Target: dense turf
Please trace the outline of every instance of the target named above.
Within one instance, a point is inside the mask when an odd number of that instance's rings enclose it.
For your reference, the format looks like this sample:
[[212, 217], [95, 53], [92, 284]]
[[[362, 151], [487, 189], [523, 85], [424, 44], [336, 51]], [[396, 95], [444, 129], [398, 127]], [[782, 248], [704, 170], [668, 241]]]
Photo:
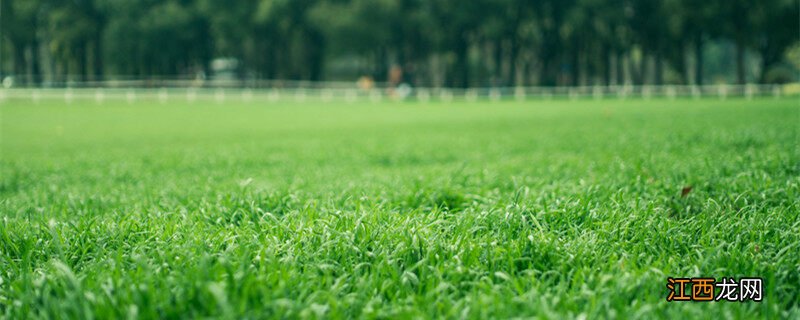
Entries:
[[[81, 318], [288, 317], [461, 317], [566, 316], [641, 318], [691, 316], [800, 318], [800, 111], [797, 100], [653, 101], [503, 102], [498, 103], [318, 105], [170, 104], [107, 105], [9, 101], [2, 104], [2, 159], [0, 195], [0, 316]], [[666, 276], [765, 277], [765, 297], [763, 303], [666, 303]], [[682, 187], [694, 187], [686, 197], [681, 197]]]

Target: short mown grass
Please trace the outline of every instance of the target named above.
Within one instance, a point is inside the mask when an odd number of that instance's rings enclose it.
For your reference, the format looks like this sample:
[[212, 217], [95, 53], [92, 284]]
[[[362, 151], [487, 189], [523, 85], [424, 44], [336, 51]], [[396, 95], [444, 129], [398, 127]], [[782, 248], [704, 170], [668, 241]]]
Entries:
[[[2, 122], [0, 173], [0, 318], [138, 318], [507, 318], [514, 317], [571, 318], [799, 318], [800, 310], [800, 108], [796, 99], [735, 101], [696, 100], [560, 101], [430, 104], [215, 104], [113, 104], [7, 101], [0, 106]], [[666, 277], [764, 277], [764, 302], [667, 303]]]

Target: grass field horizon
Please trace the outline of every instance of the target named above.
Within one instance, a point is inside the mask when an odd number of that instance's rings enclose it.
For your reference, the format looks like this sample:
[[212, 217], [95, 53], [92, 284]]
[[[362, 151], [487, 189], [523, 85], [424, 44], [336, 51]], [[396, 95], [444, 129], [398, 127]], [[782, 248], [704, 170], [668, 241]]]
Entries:
[[[195, 103], [96, 103], [8, 100], [0, 104], [0, 318], [504, 318], [515, 317], [565, 318], [710, 318], [799, 318], [800, 314], [800, 111], [797, 98], [780, 99], [527, 101], [432, 103]], [[763, 302], [666, 302], [666, 278], [699, 277], [764, 277]]]

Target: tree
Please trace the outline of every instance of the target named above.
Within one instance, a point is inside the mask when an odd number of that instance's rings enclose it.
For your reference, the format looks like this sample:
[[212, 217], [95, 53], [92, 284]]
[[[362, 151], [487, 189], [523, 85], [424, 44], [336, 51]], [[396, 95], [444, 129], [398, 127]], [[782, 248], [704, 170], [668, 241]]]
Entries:
[[760, 80], [762, 83], [771, 81], [768, 77], [770, 71], [784, 59], [784, 55], [787, 49], [793, 44], [798, 43], [800, 36], [800, 31], [798, 31], [798, 25], [800, 25], [800, 2], [793, 0], [763, 0], [755, 3], [752, 11], [754, 34], [753, 40], [756, 49], [759, 53], [761, 58], [761, 73]]
[[655, 61], [655, 72], [654, 76], [655, 84], [662, 84], [663, 80], [663, 62], [665, 54], [668, 50], [671, 42], [668, 24], [664, 23], [653, 23], [657, 21], [665, 21], [668, 15], [662, 2], [643, 0], [634, 0], [630, 2], [632, 13], [630, 16], [629, 21], [636, 42], [640, 44], [643, 52], [653, 56]]
[[0, 27], [4, 30], [3, 35], [11, 45], [11, 59], [13, 67], [12, 72], [17, 75], [26, 75], [25, 80], [29, 82], [36, 82], [39, 74], [40, 74], [38, 54], [39, 42], [37, 36], [40, 26], [41, 15], [46, 12], [46, 8], [43, 3], [39, 0], [22, 1], [18, 0], [13, 1], [5, 0], [0, 2], [0, 10], [2, 10], [2, 24]]
[[746, 83], [747, 66], [759, 61], [759, 82], [779, 81], [774, 73], [783, 69], [786, 49], [797, 43], [800, 6], [796, 0], [702, 0], [473, 0], [261, 0], [234, 2], [223, 0], [5, 0], [0, 3], [3, 15], [2, 25], [6, 56], [0, 65], [9, 67], [23, 80], [37, 82], [45, 70], [49, 79], [67, 76], [77, 81], [129, 75], [137, 78], [189, 76], [207, 72], [209, 62], [216, 57], [233, 57], [242, 63], [240, 77], [303, 80], [330, 79], [337, 74], [326, 74], [326, 63], [356, 58], [362, 66], [358, 73], [371, 73], [376, 79], [385, 79], [390, 65], [401, 65], [409, 74], [418, 69], [449, 86], [517, 85], [532, 81], [544, 86], [624, 83], [630, 79], [636, 84], [659, 83], [674, 69], [681, 83], [705, 84], [706, 73], [721, 72], [703, 61], [720, 55], [721, 44], [735, 44], [721, 55], [735, 56], [736, 63], [725, 67], [735, 69], [737, 83]]
[[569, 8], [574, 5], [575, 0], [542, 0], [534, 4], [534, 9], [537, 14], [536, 18], [538, 30], [542, 36], [541, 41], [539, 44], [538, 57], [541, 62], [540, 84], [547, 86], [553, 86], [559, 84], [559, 79], [564, 61], [565, 63], [563, 54], [565, 49], [564, 32], [570, 33], [568, 29], [565, 29], [567, 16]]
[[438, 27], [438, 32], [434, 33], [434, 43], [439, 51], [451, 53], [454, 57], [454, 62], [450, 70], [450, 76], [448, 83], [456, 87], [469, 87], [471, 78], [471, 67], [469, 61], [469, 51], [482, 26], [482, 18], [484, 14], [491, 11], [491, 1], [485, 0], [464, 1], [452, 0], [430, 0], [428, 4], [432, 20]]

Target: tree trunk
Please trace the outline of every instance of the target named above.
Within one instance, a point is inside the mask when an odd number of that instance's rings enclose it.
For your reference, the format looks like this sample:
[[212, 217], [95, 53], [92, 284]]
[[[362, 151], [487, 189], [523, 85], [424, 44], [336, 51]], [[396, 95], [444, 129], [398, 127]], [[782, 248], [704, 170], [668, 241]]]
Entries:
[[20, 77], [21, 75], [25, 73], [25, 49], [23, 45], [18, 43], [16, 43], [12, 45], [13, 47], [13, 73], [16, 77]]
[[505, 85], [510, 86], [518, 85], [517, 81], [518, 79], [518, 60], [520, 48], [519, 42], [516, 38], [516, 36], [512, 36], [510, 40], [509, 64], [510, 68], [508, 78]]
[[[527, 61], [522, 63], [523, 67], [522, 74], [522, 79], [523, 79], [521, 84], [524, 86], [527, 86], [533, 83], [532, 70], [532, 63]], [[527, 54], [523, 56], [524, 57], [528, 56], [527, 55]], [[523, 58], [522, 60], [528, 60], [524, 58]]]
[[646, 52], [642, 51], [638, 64], [632, 59], [631, 67], [632, 66], [636, 65], [635, 78], [635, 85], [643, 85], [646, 83], [647, 75], [647, 57]]
[[745, 57], [745, 53], [744, 46], [741, 40], [736, 40], [736, 57], [737, 79], [737, 84], [746, 84]]
[[557, 85], [559, 72], [560, 55], [557, 48], [555, 41], [551, 41], [549, 45], [542, 46], [541, 53], [541, 64], [542, 62], [540, 77], [540, 85], [545, 86], [553, 86]]
[[388, 81], [388, 73], [387, 56], [386, 49], [382, 46], [378, 48], [375, 57], [375, 62], [373, 78], [381, 82]]
[[93, 68], [93, 76], [94, 80], [99, 81], [103, 80], [103, 73], [102, 40], [102, 34], [98, 31], [95, 35], [93, 42], [92, 41], [93, 60], [92, 64]]
[[88, 68], [87, 64], [88, 60], [87, 53], [87, 43], [81, 43], [78, 52], [78, 65], [79, 77], [79, 81], [87, 81]]
[[277, 79], [278, 75], [278, 65], [279, 61], [278, 52], [271, 43], [261, 40], [267, 43], [264, 47], [268, 56], [264, 61], [265, 65], [265, 71], [267, 79], [272, 80]]
[[580, 57], [578, 48], [576, 47], [573, 51], [571, 55], [571, 70], [570, 68], [571, 73], [570, 78], [571, 76], [571, 86], [580, 86]]
[[654, 84], [657, 85], [662, 85], [663, 83], [663, 65], [662, 50], [657, 50], [654, 57], [655, 61], [654, 62], [655, 64], [654, 69], [655, 67], [654, 74]]
[[456, 60], [455, 65], [455, 71], [456, 75], [455, 80], [455, 86], [463, 88], [467, 88], [469, 84], [469, 78], [468, 53], [468, 44], [466, 40], [462, 35], [457, 41], [455, 45]]
[[555, 86], [556, 82], [555, 76], [556, 72], [554, 65], [555, 63], [554, 58], [549, 56], [543, 56], [541, 61], [542, 63], [540, 74], [540, 85], [545, 86]]
[[499, 40], [494, 43], [494, 59], [493, 63], [494, 69], [493, 74], [492, 85], [497, 85], [499, 81], [503, 78], [503, 49], [502, 40]]
[[541, 78], [540, 85], [547, 86], [554, 86], [557, 84], [560, 71], [561, 49], [561, 41], [560, 37], [555, 30], [546, 30], [544, 36], [544, 41], [540, 47], [539, 54], [542, 63], [540, 76]]
[[763, 83], [767, 83], [770, 79], [767, 78], [769, 72], [772, 67], [780, 61], [779, 59], [774, 59], [766, 52], [761, 52], [761, 73], [759, 82]]
[[616, 81], [616, 85], [622, 85], [625, 83], [624, 66], [624, 62], [625, 58], [623, 53], [619, 52], [617, 53], [616, 74], [617, 79]]
[[38, 40], [34, 39], [31, 45], [31, 72], [33, 76], [32, 80], [34, 84], [41, 82], [41, 78], [42, 78], [41, 74], [40, 53], [40, 45]]
[[703, 69], [704, 65], [703, 56], [703, 44], [702, 35], [698, 34], [695, 41], [695, 85], [703, 85]]
[[674, 65], [675, 68], [679, 74], [679, 77], [683, 84], [689, 84], [689, 74], [687, 69], [686, 60], [686, 44], [682, 41], [680, 41], [674, 57], [675, 58]]
[[309, 64], [309, 72], [308, 79], [312, 81], [317, 81], [322, 80], [322, 75], [324, 64], [324, 37], [321, 33], [314, 31], [310, 31], [308, 37], [309, 40], [306, 45], [307, 50], [309, 50], [308, 54]]
[[603, 69], [603, 84], [607, 86], [611, 84], [611, 50], [607, 46], [603, 46], [602, 62], [600, 65]]

